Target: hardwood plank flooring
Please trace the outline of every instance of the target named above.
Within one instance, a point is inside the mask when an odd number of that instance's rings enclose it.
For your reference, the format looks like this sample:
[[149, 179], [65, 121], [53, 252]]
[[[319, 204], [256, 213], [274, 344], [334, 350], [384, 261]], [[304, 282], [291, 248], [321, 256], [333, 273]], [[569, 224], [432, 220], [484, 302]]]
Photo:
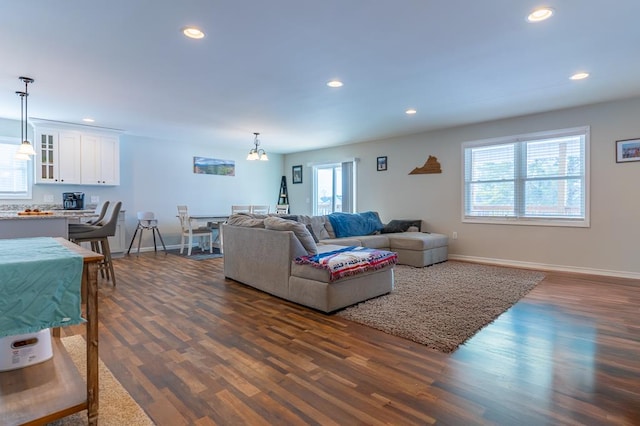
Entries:
[[100, 357], [139, 404], [158, 425], [389, 425], [640, 425], [640, 282], [632, 280], [552, 273], [527, 296], [452, 354], [443, 354], [404, 339], [290, 303], [224, 278], [222, 259], [195, 261], [159, 252], [114, 259], [118, 287], [102, 282], [100, 288]]

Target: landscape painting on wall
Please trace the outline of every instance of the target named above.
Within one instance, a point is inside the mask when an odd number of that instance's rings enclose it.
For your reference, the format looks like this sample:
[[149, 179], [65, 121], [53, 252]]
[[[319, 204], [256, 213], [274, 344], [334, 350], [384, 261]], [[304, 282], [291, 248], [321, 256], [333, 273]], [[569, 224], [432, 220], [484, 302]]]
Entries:
[[195, 174], [208, 174], [228, 176], [235, 176], [235, 162], [231, 160], [216, 159], [203, 157], [197, 157], [193, 156], [193, 170]]

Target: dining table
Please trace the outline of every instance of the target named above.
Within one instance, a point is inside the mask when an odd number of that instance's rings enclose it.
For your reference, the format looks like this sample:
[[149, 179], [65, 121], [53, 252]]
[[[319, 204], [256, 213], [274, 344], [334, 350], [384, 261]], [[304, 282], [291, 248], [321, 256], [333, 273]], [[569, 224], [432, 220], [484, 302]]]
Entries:
[[206, 222], [208, 227], [212, 230], [217, 229], [218, 232], [213, 241], [213, 247], [218, 248], [221, 254], [223, 253], [223, 237], [221, 229], [221, 225], [225, 223], [229, 219], [229, 214], [189, 214], [188, 218], [190, 222], [195, 222], [197, 223]]

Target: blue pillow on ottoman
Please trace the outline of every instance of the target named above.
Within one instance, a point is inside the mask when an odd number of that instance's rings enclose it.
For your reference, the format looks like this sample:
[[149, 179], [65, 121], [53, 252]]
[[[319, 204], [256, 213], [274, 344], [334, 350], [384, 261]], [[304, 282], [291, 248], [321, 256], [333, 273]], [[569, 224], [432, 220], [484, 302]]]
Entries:
[[368, 211], [370, 212], [356, 213], [349, 213], [335, 212], [328, 215], [328, 216], [337, 238], [367, 235], [373, 234], [384, 228], [384, 224], [380, 220], [377, 212]]

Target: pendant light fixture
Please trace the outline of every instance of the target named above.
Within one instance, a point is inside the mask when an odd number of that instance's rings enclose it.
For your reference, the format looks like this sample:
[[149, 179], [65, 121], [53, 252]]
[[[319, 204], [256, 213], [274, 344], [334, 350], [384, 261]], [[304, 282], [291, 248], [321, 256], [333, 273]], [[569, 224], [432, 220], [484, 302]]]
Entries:
[[263, 149], [259, 149], [260, 142], [258, 139], [259, 132], [254, 132], [255, 137], [254, 142], [255, 147], [251, 149], [247, 157], [247, 160], [252, 161], [257, 160], [264, 161], [268, 161], [267, 153]]
[[34, 82], [33, 78], [25, 77], [19, 77], [19, 79], [25, 83], [25, 88], [24, 92], [20, 91], [15, 92], [21, 97], [21, 143], [16, 156], [19, 159], [25, 159], [25, 156], [33, 156], [37, 154], [28, 139], [28, 84]]

